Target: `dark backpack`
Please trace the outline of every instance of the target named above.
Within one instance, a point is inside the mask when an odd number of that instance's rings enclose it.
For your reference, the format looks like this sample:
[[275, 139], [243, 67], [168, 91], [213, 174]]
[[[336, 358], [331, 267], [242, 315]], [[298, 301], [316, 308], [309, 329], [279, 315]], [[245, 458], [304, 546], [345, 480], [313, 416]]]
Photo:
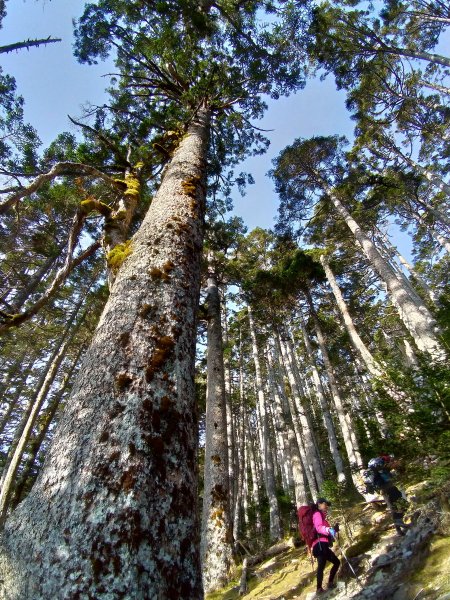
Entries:
[[313, 523], [313, 515], [318, 509], [317, 505], [314, 504], [310, 505], [305, 505], [298, 508], [297, 512], [299, 531], [300, 536], [304, 541], [310, 550], [314, 541], [317, 539], [318, 535]]

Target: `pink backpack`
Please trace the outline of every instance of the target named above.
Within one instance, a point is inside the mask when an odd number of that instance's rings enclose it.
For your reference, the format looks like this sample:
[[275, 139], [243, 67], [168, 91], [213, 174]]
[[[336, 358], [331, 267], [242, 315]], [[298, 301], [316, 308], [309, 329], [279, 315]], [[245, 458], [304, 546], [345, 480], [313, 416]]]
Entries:
[[318, 509], [317, 505], [313, 504], [311, 505], [305, 505], [298, 508], [297, 512], [299, 528], [299, 532], [301, 537], [305, 542], [309, 549], [311, 549], [313, 542], [317, 539], [318, 535], [313, 522], [313, 515]]

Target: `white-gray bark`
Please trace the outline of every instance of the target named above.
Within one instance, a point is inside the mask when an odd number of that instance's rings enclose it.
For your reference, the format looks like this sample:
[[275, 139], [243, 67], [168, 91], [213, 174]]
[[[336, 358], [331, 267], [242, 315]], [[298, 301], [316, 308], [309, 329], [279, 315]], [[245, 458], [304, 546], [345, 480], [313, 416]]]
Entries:
[[287, 420], [287, 415], [283, 405], [288, 402], [284, 396], [284, 392], [279, 383], [279, 377], [277, 377], [274, 355], [274, 348], [268, 343], [267, 350], [267, 357], [269, 378], [273, 392], [274, 406], [278, 426], [284, 435], [284, 450], [287, 462], [289, 467], [287, 477], [291, 477], [293, 482], [295, 500], [297, 507], [307, 503], [307, 496], [305, 486], [305, 481], [300, 454], [293, 427]]
[[308, 481], [314, 480], [314, 486], [315, 490], [311, 489], [313, 494], [318, 492], [323, 481], [323, 475], [321, 462], [317, 452], [312, 429], [304, 407], [302, 403], [302, 398], [304, 398], [302, 391], [299, 387], [299, 383], [294, 373], [293, 360], [287, 340], [280, 339], [281, 354], [292, 394], [292, 398], [294, 405], [294, 410], [298, 418], [300, 424], [302, 441], [305, 451], [304, 463], [310, 474]]
[[3, 594], [10, 600], [46, 600], [52, 598], [98, 597], [108, 593], [111, 597], [158, 598], [182, 597], [197, 600], [203, 599], [200, 565], [197, 475], [197, 423], [194, 378], [196, 333], [205, 201], [204, 178], [209, 135], [209, 112], [201, 107], [173, 156], [141, 227], [131, 240], [131, 252], [120, 268], [49, 451], [43, 469], [30, 494], [9, 517], [0, 540], [0, 577], [3, 581]]
[[281, 528], [278, 501], [276, 495], [276, 489], [275, 472], [271, 452], [271, 448], [266, 407], [266, 402], [263, 383], [255, 329], [251, 307], [248, 305], [248, 311], [251, 337], [252, 341], [252, 352], [255, 369], [255, 380], [258, 400], [257, 407], [258, 408], [261, 422], [262, 453], [264, 458], [263, 462], [264, 468], [264, 481], [269, 504], [270, 536], [271, 540], [275, 541], [281, 538]]
[[326, 257], [322, 255], [320, 260], [324, 268], [327, 279], [335, 297], [336, 303], [344, 321], [345, 326], [354, 347], [371, 375], [381, 381], [385, 389], [400, 406], [405, 403], [410, 404], [409, 400], [404, 392], [396, 387], [389, 379], [383, 366], [377, 361], [376, 361], [358, 333], [336, 280]]
[[347, 454], [350, 464], [352, 479], [357, 489], [359, 489], [361, 482], [357, 474], [358, 471], [364, 468], [364, 465], [361, 456], [351, 420], [343, 404], [335, 376], [333, 367], [327, 351], [327, 344], [318, 319], [313, 306], [311, 299], [308, 294], [308, 299], [314, 323], [314, 327], [325, 368], [331, 392], [342, 434]]
[[219, 291], [215, 274], [210, 268], [207, 284], [207, 312], [208, 318], [207, 341], [207, 382], [205, 448], [204, 483], [201, 551], [202, 559], [202, 573], [205, 592], [209, 593], [224, 586], [228, 581], [232, 564], [232, 538], [229, 495], [228, 446], [224, 367], [223, 360], [223, 347]]
[[371, 264], [385, 284], [391, 301], [397, 309], [401, 319], [413, 338], [419, 349], [429, 354], [433, 361], [441, 361], [445, 359], [445, 353], [438, 338], [438, 328], [435, 320], [424, 303], [412, 298], [408, 291], [396, 276], [391, 266], [385, 261], [376, 248], [374, 244], [351, 215], [347, 209], [326, 183], [322, 181], [323, 185], [338, 213], [344, 220]]
[[335, 465], [338, 482], [344, 482], [346, 479], [342, 458], [339, 450], [339, 446], [334, 425], [322, 384], [318, 370], [315, 362], [314, 355], [310, 340], [307, 332], [302, 314], [300, 312], [300, 323], [307, 355], [312, 372], [312, 376], [317, 398], [318, 398], [325, 427], [327, 434], [330, 451]]
[[[294, 400], [294, 395], [296, 392], [296, 383], [292, 371], [289, 367], [287, 357], [279, 336], [275, 336], [275, 354], [274, 356], [275, 362], [280, 361], [283, 365], [288, 380], [291, 388], [291, 393], [287, 394], [288, 404], [293, 426], [304, 472], [307, 480], [311, 498], [316, 499], [319, 493], [319, 486], [314, 472], [313, 459], [311, 455], [311, 449], [315, 449], [310, 437], [304, 429], [304, 419], [302, 421], [298, 413]], [[308, 431], [309, 426], [306, 421], [306, 427]]]
[[403, 256], [395, 245], [391, 243], [391, 242], [386, 234], [383, 234], [380, 230], [381, 243], [386, 247], [386, 251], [391, 253], [395, 257], [397, 258], [400, 263], [414, 280], [422, 289], [433, 303], [436, 304], [437, 299], [435, 293], [428, 285], [425, 281], [416, 271], [411, 263]]

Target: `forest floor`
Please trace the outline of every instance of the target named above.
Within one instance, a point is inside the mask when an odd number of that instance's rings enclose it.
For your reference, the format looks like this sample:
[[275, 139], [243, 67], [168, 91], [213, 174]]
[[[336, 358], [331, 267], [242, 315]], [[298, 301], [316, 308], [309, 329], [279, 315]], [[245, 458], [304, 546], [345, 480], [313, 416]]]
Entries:
[[[332, 547], [342, 562], [336, 588], [319, 597], [328, 600], [450, 600], [450, 484], [437, 486], [428, 481], [423, 481], [405, 489], [411, 506], [404, 520], [411, 526], [404, 538], [396, 533], [384, 503], [363, 503], [355, 505], [337, 514], [333, 513], [332, 519], [341, 522], [340, 541]], [[311, 600], [316, 597], [315, 588], [316, 563], [312, 564], [304, 546], [293, 548], [252, 568], [248, 580], [248, 589], [245, 595], [239, 596], [240, 568], [236, 574], [236, 579], [225, 588], [215, 593], [206, 596], [207, 600], [235, 600], [239, 598], [267, 600]], [[327, 580], [329, 564], [325, 572], [324, 585]]]

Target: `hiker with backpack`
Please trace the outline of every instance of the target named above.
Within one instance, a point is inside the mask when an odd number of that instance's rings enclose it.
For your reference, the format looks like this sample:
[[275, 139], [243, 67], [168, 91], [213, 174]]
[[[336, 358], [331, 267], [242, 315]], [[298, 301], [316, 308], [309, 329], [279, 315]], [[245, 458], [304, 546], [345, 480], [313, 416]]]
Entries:
[[408, 506], [408, 502], [403, 494], [393, 482], [393, 474], [390, 467], [394, 466], [392, 455], [384, 455], [371, 459], [368, 464], [368, 470], [364, 471], [363, 478], [366, 485], [366, 492], [371, 493], [380, 492], [387, 506], [391, 513], [396, 531], [399, 535], [404, 536], [409, 526], [403, 520], [403, 518]]
[[331, 589], [335, 586], [334, 579], [338, 570], [341, 562], [331, 549], [334, 540], [339, 529], [339, 524], [331, 527], [327, 519], [327, 512], [331, 504], [326, 498], [318, 498], [317, 503], [307, 506], [303, 506], [298, 509], [298, 517], [300, 534], [304, 540], [312, 554], [318, 561], [317, 580], [317, 588], [316, 593], [319, 595], [325, 592], [322, 586], [324, 571], [327, 561], [331, 562], [333, 566], [330, 570], [327, 589]]

